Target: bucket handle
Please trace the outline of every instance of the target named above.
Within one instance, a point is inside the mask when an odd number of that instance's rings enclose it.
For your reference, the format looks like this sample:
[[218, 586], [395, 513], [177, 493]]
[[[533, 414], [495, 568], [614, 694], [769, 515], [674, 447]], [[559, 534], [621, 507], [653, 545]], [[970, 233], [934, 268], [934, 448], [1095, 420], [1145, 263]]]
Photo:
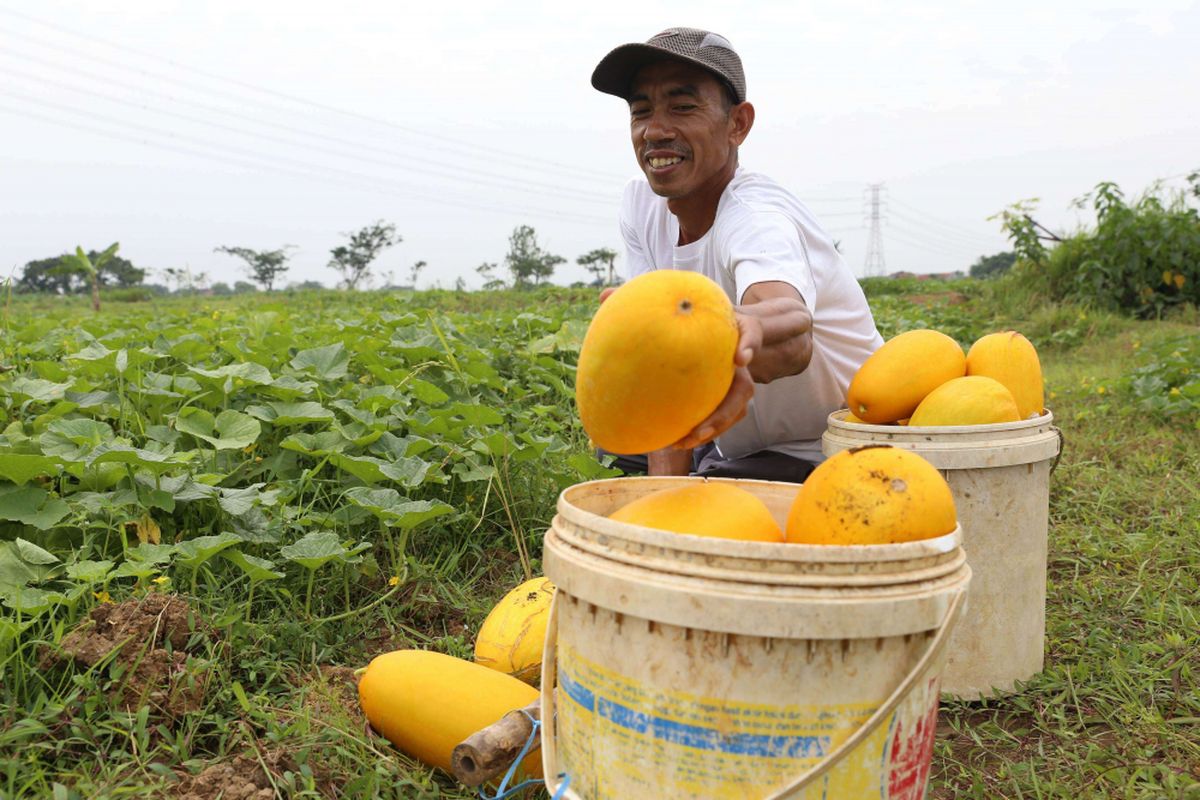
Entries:
[[[818, 765], [790, 784], [767, 796], [764, 800], [785, 800], [795, 797], [822, 777], [879, 727], [895, 710], [931, 665], [945, 650], [955, 623], [962, 610], [966, 590], [956, 592], [933, 640], [919, 661], [892, 693], [867, 721]], [[556, 649], [557, 637], [557, 608], [560, 593], [556, 590], [550, 606], [543, 656], [541, 683], [541, 718], [543, 722], [543, 771], [548, 790], [553, 792], [559, 777], [557, 758], [557, 735], [553, 704], [554, 690], [557, 685]]]
[[1063, 451], [1065, 448], [1065, 436], [1062, 430], [1057, 426], [1051, 426], [1051, 430], [1058, 436], [1058, 449], [1050, 469], [1051, 476], [1056, 469], [1062, 456]]
[[546, 635], [543, 649], [540, 700], [540, 717], [542, 721], [542, 749], [543, 775], [548, 792], [554, 793], [559, 780], [559, 774], [557, 758], [557, 723], [554, 706], [554, 691], [557, 686], [557, 626], [558, 608], [561, 594], [556, 587], [552, 599], [548, 615]]
[[764, 800], [786, 800], [797, 796], [836, 766], [846, 756], [880, 727], [887, 720], [946, 647], [956, 620], [961, 612], [966, 592], [962, 589], [954, 595], [949, 608], [933, 640], [919, 661], [885, 701], [860, 728], [844, 741], [827, 757], [808, 772], [788, 785], [767, 796]]

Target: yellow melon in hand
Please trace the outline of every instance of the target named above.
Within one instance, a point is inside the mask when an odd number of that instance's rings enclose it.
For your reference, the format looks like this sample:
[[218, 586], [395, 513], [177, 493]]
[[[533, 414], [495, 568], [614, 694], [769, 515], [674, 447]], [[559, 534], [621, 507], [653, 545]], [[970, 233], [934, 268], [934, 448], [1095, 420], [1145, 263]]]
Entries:
[[921, 329], [900, 334], [888, 341], [867, 359], [852, 378], [847, 395], [847, 404], [851, 412], [863, 421], [874, 424], [886, 424], [909, 417], [927, 394], [946, 381], [966, 374], [966, 360], [961, 347], [955, 340], [935, 330]]
[[609, 516], [614, 520], [656, 529], [701, 536], [771, 542], [783, 542], [783, 532], [763, 501], [748, 491], [727, 483], [697, 481], [686, 486], [652, 492], [629, 503]]
[[1017, 421], [1021, 419], [1016, 402], [1011, 392], [997, 380], [982, 376], [966, 376], [946, 382], [930, 393], [915, 410], [909, 422], [910, 426], [940, 426], [988, 424]]
[[479, 629], [474, 650], [474, 662], [510, 675], [531, 684], [539, 680], [549, 612], [555, 589], [553, 583], [543, 576], [522, 583], [505, 595], [490, 612]]
[[897, 543], [937, 537], [950, 533], [956, 527], [956, 512], [950, 487], [937, 469], [920, 456], [910, 451], [883, 445], [869, 445], [840, 452], [819, 465], [802, 485], [789, 513], [786, 530], [787, 542], [829, 545], [864, 545]]
[[1025, 336], [1013, 330], [985, 335], [975, 342], [968, 352], [966, 361], [967, 375], [974, 376], [978, 375], [993, 378], [1008, 388], [1016, 401], [1020, 420], [1040, 415], [1044, 408], [1044, 386], [1040, 361], [1035, 347]]
[[699, 273], [665, 269], [642, 274], [616, 290], [598, 309], [582, 342], [576, 377], [576, 399], [582, 425], [597, 447], [619, 454], [638, 454], [660, 449], [679, 441], [717, 408], [732, 385], [738, 330], [730, 300], [716, 283]]

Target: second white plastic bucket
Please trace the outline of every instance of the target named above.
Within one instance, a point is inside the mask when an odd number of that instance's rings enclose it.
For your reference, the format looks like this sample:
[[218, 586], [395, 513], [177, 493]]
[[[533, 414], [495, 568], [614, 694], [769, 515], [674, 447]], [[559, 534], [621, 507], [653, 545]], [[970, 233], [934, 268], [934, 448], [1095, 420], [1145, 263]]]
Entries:
[[975, 699], [1013, 690], [1017, 682], [1027, 680], [1043, 670], [1050, 468], [1061, 448], [1062, 438], [1049, 411], [1036, 418], [1019, 422], [969, 426], [914, 427], [846, 422], [846, 411], [831, 413], [822, 446], [827, 457], [849, 448], [873, 444], [887, 444], [917, 452], [941, 471], [952, 489], [966, 550], [973, 570], [968, 607], [952, 638], [942, 689], [945, 694], [962, 699]]
[[[931, 759], [945, 649], [970, 580], [958, 530], [937, 539], [892, 545], [839, 547], [751, 542], [678, 535], [606, 519], [614, 510], [651, 491], [678, 486], [700, 478], [637, 478], [590, 482], [564, 490], [545, 542], [544, 568], [557, 587], [543, 663], [543, 764], [550, 794], [573, 800], [629, 800], [633, 798], [699, 798], [737, 800], [836, 798], [914, 800], [924, 797]], [[798, 488], [792, 484], [740, 480], [733, 483], [758, 495], [782, 524]]]

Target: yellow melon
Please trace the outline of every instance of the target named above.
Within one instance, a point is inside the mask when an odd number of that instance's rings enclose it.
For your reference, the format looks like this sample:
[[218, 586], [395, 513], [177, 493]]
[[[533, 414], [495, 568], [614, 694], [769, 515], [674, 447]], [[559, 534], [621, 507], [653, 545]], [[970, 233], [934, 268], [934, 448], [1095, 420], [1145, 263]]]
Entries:
[[738, 330], [730, 300], [716, 283], [699, 273], [666, 269], [642, 274], [616, 290], [600, 307], [589, 325], [580, 351], [576, 379], [576, 400], [582, 424], [594, 445], [619, 454], [646, 453], [676, 443], [717, 408], [732, 384]]
[[661, 530], [702, 536], [770, 542], [783, 542], [783, 532], [763, 501], [748, 491], [728, 483], [697, 481], [686, 486], [652, 492], [629, 503], [610, 515], [611, 519]]
[[927, 394], [946, 381], [966, 374], [966, 361], [961, 346], [953, 339], [935, 330], [921, 329], [900, 334], [888, 341], [867, 359], [852, 378], [847, 395], [848, 408], [859, 418], [869, 423], [884, 424], [907, 418]]
[[1025, 336], [1013, 330], [985, 335], [975, 342], [968, 352], [966, 362], [967, 375], [978, 375], [990, 377], [1000, 382], [1010, 390], [1016, 402], [1020, 420], [1040, 415], [1044, 408], [1044, 386], [1040, 361], [1035, 347]]
[[521, 584], [506, 594], [489, 613], [479, 630], [474, 649], [475, 662], [533, 684], [539, 679], [549, 611], [555, 588], [552, 582], [544, 577], [537, 577]]
[[[453, 748], [471, 734], [495, 722], [510, 711], [524, 707], [539, 697], [538, 690], [501, 672], [440, 653], [415, 650], [399, 650], [380, 655], [370, 662], [358, 685], [360, 703], [371, 726], [405, 753], [427, 764], [450, 772]], [[541, 777], [540, 755], [536, 752], [521, 762], [525, 775]]]
[[950, 487], [936, 468], [914, 452], [884, 445], [869, 445], [840, 452], [819, 465], [802, 485], [789, 513], [786, 530], [787, 541], [810, 544], [855, 545], [898, 543], [936, 537], [952, 532], [956, 525], [956, 512]]
[[1017, 404], [1011, 392], [997, 380], [983, 376], [964, 376], [946, 382], [927, 395], [914, 412], [909, 422], [910, 426], [976, 425], [1018, 421], [1020, 417]]

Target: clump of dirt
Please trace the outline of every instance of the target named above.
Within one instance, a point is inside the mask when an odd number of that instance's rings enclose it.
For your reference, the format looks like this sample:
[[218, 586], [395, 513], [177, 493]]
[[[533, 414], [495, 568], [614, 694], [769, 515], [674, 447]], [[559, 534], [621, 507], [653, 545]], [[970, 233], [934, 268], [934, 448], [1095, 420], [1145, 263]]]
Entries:
[[957, 291], [950, 291], [948, 292], [926, 294], [915, 294], [906, 296], [905, 299], [912, 303], [926, 307], [937, 305], [957, 306], [968, 302], [967, 296]]
[[295, 762], [284, 751], [268, 751], [259, 759], [256, 754], [238, 755], [230, 762], [224, 762], [211, 765], [198, 774], [184, 776], [178, 784], [170, 790], [177, 800], [272, 800], [277, 796], [272, 778], [297, 769]]
[[170, 720], [202, 707], [209, 670], [188, 668], [189, 656], [205, 658], [199, 651], [217, 638], [215, 632], [195, 614], [186, 601], [171, 595], [153, 592], [143, 598], [128, 600], [118, 604], [103, 604], [92, 610], [88, 619], [62, 639], [61, 651], [78, 664], [90, 668], [111, 657], [121, 677], [109, 696], [123, 707], [134, 711], [145, 703]]

